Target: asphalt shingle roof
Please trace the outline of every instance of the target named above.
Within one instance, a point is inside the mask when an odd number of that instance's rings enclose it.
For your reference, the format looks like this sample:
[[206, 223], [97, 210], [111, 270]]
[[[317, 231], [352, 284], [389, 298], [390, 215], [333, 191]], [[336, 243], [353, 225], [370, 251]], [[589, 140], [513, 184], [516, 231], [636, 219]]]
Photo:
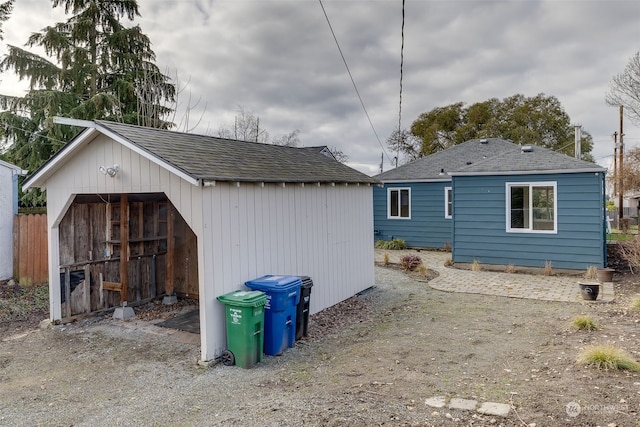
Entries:
[[455, 172], [453, 174], [471, 175], [476, 174], [534, 173], [539, 172], [543, 173], [558, 172], [598, 172], [606, 170], [596, 164], [565, 155], [540, 146], [531, 145], [523, 147], [517, 146], [518, 150], [511, 150], [466, 167]]
[[418, 159], [394, 169], [382, 173], [373, 177], [381, 181], [441, 180], [450, 180], [448, 173], [460, 170], [475, 163], [508, 151], [519, 151], [520, 147], [509, 141], [497, 138], [489, 138], [485, 139], [474, 139], [422, 158]]
[[534, 173], [593, 171], [604, 171], [602, 167], [593, 163], [581, 160], [538, 146], [531, 146], [529, 150], [523, 151], [523, 147], [507, 140], [496, 138], [471, 140], [425, 157], [418, 159], [407, 164], [373, 177], [383, 182], [408, 181], [448, 180], [450, 175], [470, 175]]
[[308, 182], [365, 183], [374, 184], [378, 181], [341, 163], [327, 157], [316, 150], [306, 149], [232, 140], [202, 135], [192, 134], [104, 121], [95, 121], [99, 126], [120, 136], [196, 179], [241, 182]]

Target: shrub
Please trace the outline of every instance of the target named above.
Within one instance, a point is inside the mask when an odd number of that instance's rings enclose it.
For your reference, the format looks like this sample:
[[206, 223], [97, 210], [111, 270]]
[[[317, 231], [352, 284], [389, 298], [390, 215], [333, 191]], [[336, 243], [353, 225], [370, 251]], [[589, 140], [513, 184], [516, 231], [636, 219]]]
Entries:
[[596, 321], [590, 316], [586, 315], [579, 315], [574, 317], [571, 322], [572, 326], [578, 330], [593, 331], [597, 329], [598, 325]]
[[618, 245], [622, 257], [629, 265], [631, 269], [640, 269], [640, 238], [636, 237], [629, 240], [619, 242]]
[[391, 250], [398, 250], [407, 249], [407, 246], [404, 240], [400, 239], [394, 239], [390, 241], [381, 240], [375, 241], [375, 247], [380, 249]]
[[609, 344], [587, 347], [579, 356], [576, 362], [588, 366], [592, 366], [597, 369], [610, 370], [627, 370], [636, 372], [640, 372], [640, 364], [624, 351]]
[[400, 264], [405, 271], [412, 271], [416, 269], [422, 262], [421, 258], [417, 255], [413, 255], [409, 254], [401, 257], [400, 262]]

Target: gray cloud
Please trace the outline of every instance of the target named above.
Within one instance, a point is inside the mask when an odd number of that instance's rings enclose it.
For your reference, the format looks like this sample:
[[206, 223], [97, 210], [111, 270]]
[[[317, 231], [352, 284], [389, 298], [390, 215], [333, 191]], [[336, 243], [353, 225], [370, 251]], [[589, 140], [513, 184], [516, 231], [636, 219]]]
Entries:
[[[612, 150], [611, 135], [618, 127], [618, 109], [605, 105], [604, 96], [612, 77], [623, 70], [629, 58], [640, 48], [639, 2], [635, 0], [531, 0], [523, 1], [407, 0], [406, 5], [403, 110], [402, 125], [408, 128], [420, 113], [459, 101], [472, 103], [521, 93], [529, 97], [541, 93], [556, 96], [574, 122], [581, 123], [596, 141], [594, 155], [604, 164]], [[249, 1], [213, 0], [173, 1], [139, 0], [141, 16], [137, 21], [152, 40], [159, 66], [178, 74], [182, 82], [191, 81], [182, 98], [184, 108], [189, 91], [193, 99], [203, 98], [200, 106], [191, 114], [192, 122], [206, 104], [203, 120], [197, 132], [213, 132], [222, 124], [231, 123], [239, 105], [260, 116], [261, 124], [275, 137], [299, 128], [303, 145], [331, 145], [343, 150], [361, 171], [376, 173], [382, 150], [364, 114], [317, 0], [279, 0]], [[398, 124], [401, 2], [388, 0], [362, 1], [324, 0], [324, 6], [382, 144]], [[21, 0], [6, 28], [6, 42], [22, 45], [30, 33], [65, 17], [52, 11], [48, 0]], [[628, 144], [640, 144], [640, 131], [627, 121], [625, 132]], [[0, 91], [14, 90], [15, 80], [4, 75]]]

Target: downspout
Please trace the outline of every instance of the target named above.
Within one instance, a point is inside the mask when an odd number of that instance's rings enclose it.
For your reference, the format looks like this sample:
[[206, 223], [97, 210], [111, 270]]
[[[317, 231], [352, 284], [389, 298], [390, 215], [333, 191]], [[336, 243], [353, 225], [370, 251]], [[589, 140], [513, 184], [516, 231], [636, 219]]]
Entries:
[[16, 215], [18, 214], [18, 177], [19, 175], [15, 170], [12, 175], [12, 182], [13, 186], [12, 191], [12, 204], [13, 214]]

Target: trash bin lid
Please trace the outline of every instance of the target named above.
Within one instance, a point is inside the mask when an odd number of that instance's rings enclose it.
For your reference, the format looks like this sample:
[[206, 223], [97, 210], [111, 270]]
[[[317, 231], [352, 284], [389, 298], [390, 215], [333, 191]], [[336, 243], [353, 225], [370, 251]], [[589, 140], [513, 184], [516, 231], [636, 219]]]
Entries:
[[245, 285], [251, 289], [256, 289], [268, 292], [288, 292], [292, 289], [300, 287], [302, 283], [299, 277], [295, 276], [277, 275], [265, 275], [265, 276], [245, 282]]
[[225, 304], [234, 306], [255, 307], [263, 305], [266, 303], [266, 295], [263, 291], [256, 290], [250, 291], [238, 290], [233, 292], [216, 297], [221, 302]]

